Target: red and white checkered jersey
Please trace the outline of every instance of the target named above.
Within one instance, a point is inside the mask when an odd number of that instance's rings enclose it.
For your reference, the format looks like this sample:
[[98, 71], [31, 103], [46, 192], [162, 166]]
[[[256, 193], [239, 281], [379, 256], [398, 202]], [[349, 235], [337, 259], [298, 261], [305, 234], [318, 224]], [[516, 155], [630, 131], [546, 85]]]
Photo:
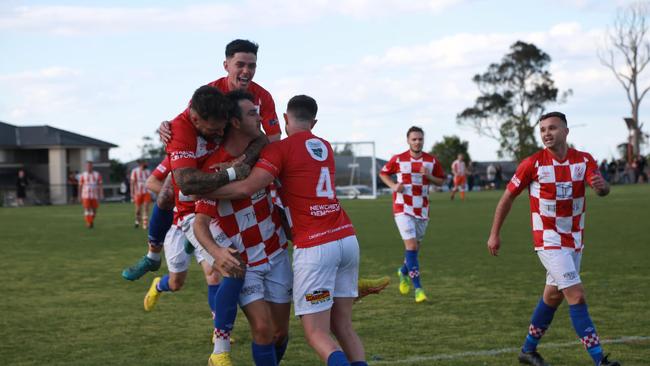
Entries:
[[423, 219], [428, 219], [428, 211], [429, 203], [428, 198], [430, 182], [421, 172], [423, 166], [435, 177], [444, 178], [444, 172], [441, 165], [435, 156], [423, 152], [421, 156], [417, 158], [412, 157], [409, 151], [393, 156], [379, 172], [383, 175], [389, 175], [396, 174], [397, 182], [403, 184], [403, 192], [393, 192], [393, 211], [395, 216], [404, 214]]
[[460, 160], [455, 160], [452, 164], [451, 166], [452, 172], [454, 176], [465, 176], [466, 174], [466, 165], [464, 161]]
[[267, 171], [280, 181], [281, 185], [278, 189], [291, 229], [294, 247], [301, 248], [312, 247], [350, 236], [356, 234], [350, 220], [337, 199], [334, 188], [335, 176], [335, 167], [333, 150], [327, 141], [316, 136], [308, 131], [296, 133], [282, 140], [271, 143], [262, 150], [260, 158], [255, 166]]
[[149, 192], [146, 187], [146, 182], [147, 178], [152, 174], [148, 169], [144, 169], [139, 166], [131, 171], [130, 179], [131, 183], [134, 188], [133, 195], [139, 195], [148, 194]]
[[81, 199], [99, 199], [100, 195], [99, 189], [103, 181], [101, 175], [96, 171], [89, 172], [85, 171], [80, 175], [79, 181], [79, 185], [81, 190]]
[[[193, 168], [200, 169], [203, 163], [212, 153], [216, 151], [220, 143], [220, 139], [208, 140], [199, 135], [197, 130], [191, 122], [188, 114], [182, 113], [174, 119], [171, 123], [172, 140], [167, 144], [166, 148], [169, 158], [171, 171], [180, 168]], [[194, 212], [194, 202], [191, 197], [183, 194], [180, 190], [172, 173], [172, 179], [175, 197], [174, 223], [176, 224], [186, 215]]]
[[170, 166], [169, 156], [165, 156], [165, 157], [157, 166], [152, 172], [151, 174], [155, 177], [160, 181], [163, 181], [171, 171]]
[[522, 192], [524, 188], [529, 188], [530, 207], [533, 238], [535, 250], [564, 249], [579, 251], [583, 248], [583, 235], [585, 215], [585, 185], [590, 183], [593, 176], [599, 175], [597, 163], [590, 154], [569, 148], [565, 159], [561, 161], [555, 158], [548, 149], [544, 149], [532, 155], [521, 162], [515, 174], [507, 185], [507, 189], [516, 196]]
[[[212, 217], [211, 225], [218, 225], [242, 255], [242, 259], [251, 267], [265, 263], [270, 259], [281, 253], [287, 246], [287, 238], [282, 228], [280, 215], [272, 200], [269, 187], [257, 192], [249, 198], [236, 200], [219, 200], [201, 199], [196, 201], [195, 211]], [[222, 146], [204, 164], [202, 170], [208, 172], [218, 171], [218, 168], [211, 168], [211, 166], [234, 159], [234, 157], [229, 155]]]

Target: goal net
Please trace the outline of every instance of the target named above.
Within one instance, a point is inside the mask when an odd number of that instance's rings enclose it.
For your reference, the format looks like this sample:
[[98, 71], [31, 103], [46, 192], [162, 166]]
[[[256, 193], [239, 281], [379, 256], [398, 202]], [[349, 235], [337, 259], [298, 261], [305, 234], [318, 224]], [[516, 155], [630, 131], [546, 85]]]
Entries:
[[335, 187], [338, 198], [348, 198], [373, 199], [377, 197], [377, 165], [375, 153], [375, 145], [374, 141], [366, 141], [362, 142], [331, 142], [332, 147], [335, 155], [336, 169]]

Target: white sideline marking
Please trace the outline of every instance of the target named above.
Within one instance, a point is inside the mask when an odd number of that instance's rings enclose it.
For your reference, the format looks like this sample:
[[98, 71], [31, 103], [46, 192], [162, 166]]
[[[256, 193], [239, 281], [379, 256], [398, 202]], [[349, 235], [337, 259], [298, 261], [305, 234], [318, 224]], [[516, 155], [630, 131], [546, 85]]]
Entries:
[[[417, 362], [443, 360], [448, 360], [479, 356], [488, 356], [506, 353], [517, 353], [521, 350], [518, 346], [517, 348], [506, 348], [478, 351], [471, 351], [452, 354], [445, 354], [426, 356], [418, 356], [397, 360], [379, 360], [367, 362], [371, 365], [388, 364], [400, 364]], [[600, 344], [608, 344], [627, 343], [635, 341], [643, 341], [650, 340], [650, 336], [628, 336], [615, 339], [601, 339]], [[540, 344], [539, 348], [548, 349], [569, 347], [573, 346], [580, 345], [580, 342], [576, 340], [571, 342], [561, 343]]]

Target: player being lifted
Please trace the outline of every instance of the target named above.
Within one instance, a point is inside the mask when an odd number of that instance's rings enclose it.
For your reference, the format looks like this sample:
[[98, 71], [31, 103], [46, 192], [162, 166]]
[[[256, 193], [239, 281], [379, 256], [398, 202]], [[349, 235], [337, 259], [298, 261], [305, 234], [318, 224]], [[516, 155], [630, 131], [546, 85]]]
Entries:
[[487, 246], [491, 255], [497, 256], [501, 244], [500, 231], [515, 199], [524, 189], [528, 189], [529, 195], [534, 248], [546, 272], [546, 284], [541, 298], [533, 313], [527, 336], [519, 356], [520, 363], [538, 366], [546, 365], [541, 355], [536, 351], [538, 343], [550, 325], [556, 310], [565, 298], [568, 302], [571, 321], [578, 337], [597, 366], [619, 366], [618, 362], [609, 360], [604, 356], [598, 335], [587, 308], [584, 289], [579, 275], [583, 246], [583, 237], [585, 213], [585, 189], [588, 184], [600, 197], [609, 194], [609, 186], [599, 173], [597, 164], [590, 154], [570, 148], [567, 143], [568, 130], [566, 116], [559, 112], [552, 112], [539, 117], [540, 136], [545, 148], [523, 160], [520, 164], [497, 205]]
[[[294, 245], [293, 260], [293, 298], [295, 314], [301, 318], [305, 336], [309, 344], [328, 365], [366, 365], [363, 345], [352, 325], [352, 304], [357, 295], [359, 248], [353, 226], [337, 199], [334, 190], [334, 178], [335, 168], [333, 150], [327, 141], [312, 134], [311, 130], [316, 123], [317, 104], [313, 98], [303, 95], [290, 98], [285, 115], [287, 139], [267, 145], [262, 152], [260, 158], [248, 178], [225, 186], [210, 196], [220, 199], [240, 199], [248, 197], [269, 185], [276, 177], [281, 182], [279, 193], [286, 210]], [[338, 344], [331, 336], [333, 332]]]
[[[420, 281], [419, 263], [418, 258], [419, 250], [427, 228], [429, 218], [428, 214], [429, 208], [428, 197], [430, 184], [442, 185], [444, 181], [444, 172], [438, 160], [433, 155], [423, 152], [424, 132], [421, 128], [414, 126], [407, 131], [407, 143], [410, 149], [398, 155], [393, 156], [380, 172], [379, 178], [393, 191], [393, 211], [398, 230], [404, 242], [405, 250], [404, 263], [397, 271], [400, 281], [399, 290], [402, 295], [408, 295], [411, 281], [414, 285], [416, 303], [425, 302], [427, 298]], [[396, 182], [391, 178], [392, 174], [396, 175]]]
[[[225, 93], [232, 90], [242, 90], [247, 91], [253, 95], [256, 106], [262, 118], [262, 126], [270, 141], [280, 140], [281, 131], [275, 109], [274, 101], [270, 93], [258, 84], [253, 81], [257, 65], [257, 54], [259, 46], [255, 43], [247, 40], [235, 39], [225, 47], [225, 58], [223, 65], [227, 75], [208, 84]], [[173, 214], [171, 208], [162, 210], [161, 206], [173, 208], [173, 199], [167, 198], [171, 194], [166, 194], [154, 204], [151, 220], [151, 226], [149, 230], [149, 237], [154, 239], [149, 241], [149, 247], [162, 239], [171, 225], [171, 218]], [[127, 280], [137, 280], [149, 271], [156, 271], [160, 266], [160, 261], [155, 261], [145, 255], [134, 265], [123, 270], [122, 275]], [[161, 137], [166, 145], [171, 141], [172, 135], [169, 122], [163, 122], [160, 127]], [[189, 107], [183, 113], [187, 118]], [[171, 191], [171, 184], [166, 188]]]
[[138, 160], [138, 166], [131, 171], [130, 178], [130, 184], [131, 198], [134, 203], [135, 209], [135, 220], [134, 227], [136, 228], [141, 227], [147, 230], [148, 220], [149, 206], [151, 202], [151, 194], [147, 188], [146, 183], [151, 173], [147, 167], [146, 160]]
[[78, 193], [79, 191], [79, 199], [84, 209], [84, 216], [87, 228], [93, 228], [95, 218], [99, 205], [99, 201], [103, 199], [103, 185], [102, 187], [103, 180], [101, 174], [98, 172], [93, 170], [93, 161], [87, 161], [86, 166], [86, 170], [80, 175]]
[[[219, 308], [215, 317], [215, 343], [213, 352], [208, 363], [214, 366], [229, 364], [230, 335], [237, 311], [237, 302], [241, 306], [249, 322], [253, 338], [252, 355], [256, 365], [277, 365], [282, 358], [288, 343], [289, 316], [291, 301], [292, 275], [287, 250], [287, 239], [281, 224], [279, 209], [273, 203], [268, 186], [249, 197], [235, 200], [218, 200], [200, 199], [196, 201], [196, 215], [193, 225], [186, 233], [191, 242], [204, 248], [217, 259], [215, 266], [224, 276], [215, 300]], [[204, 164], [204, 171], [213, 171], [213, 166], [232, 160], [241, 155], [252, 140], [261, 134], [259, 126], [261, 121], [251, 94], [240, 91], [234, 91], [227, 94], [234, 106], [227, 135], [219, 149], [212, 154]], [[220, 247], [237, 249], [246, 268], [244, 279], [231, 274], [229, 270], [233, 263], [222, 260], [214, 250]]]

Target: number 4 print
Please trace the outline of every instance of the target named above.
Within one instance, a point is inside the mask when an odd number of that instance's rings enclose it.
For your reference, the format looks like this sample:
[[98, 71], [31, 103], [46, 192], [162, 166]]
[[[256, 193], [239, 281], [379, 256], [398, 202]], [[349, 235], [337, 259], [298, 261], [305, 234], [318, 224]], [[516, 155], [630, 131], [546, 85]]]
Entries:
[[332, 183], [330, 177], [329, 169], [326, 167], [321, 167], [321, 171], [318, 182], [316, 188], [316, 195], [319, 197], [326, 197], [330, 199], [334, 199], [334, 192], [332, 188]]

